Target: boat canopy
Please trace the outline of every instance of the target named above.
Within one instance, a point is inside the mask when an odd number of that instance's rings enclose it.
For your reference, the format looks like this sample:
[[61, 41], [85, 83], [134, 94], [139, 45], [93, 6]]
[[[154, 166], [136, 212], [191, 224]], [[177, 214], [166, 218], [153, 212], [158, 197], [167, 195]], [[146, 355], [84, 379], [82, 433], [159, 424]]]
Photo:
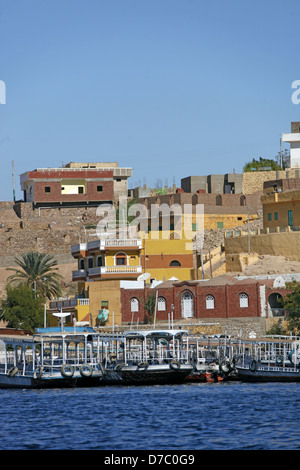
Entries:
[[188, 334], [188, 330], [183, 330], [179, 329], [177, 330], [150, 330], [128, 331], [123, 334], [127, 338], [141, 338], [143, 339], [151, 337], [154, 338], [158, 338], [171, 339], [175, 337], [186, 335]]

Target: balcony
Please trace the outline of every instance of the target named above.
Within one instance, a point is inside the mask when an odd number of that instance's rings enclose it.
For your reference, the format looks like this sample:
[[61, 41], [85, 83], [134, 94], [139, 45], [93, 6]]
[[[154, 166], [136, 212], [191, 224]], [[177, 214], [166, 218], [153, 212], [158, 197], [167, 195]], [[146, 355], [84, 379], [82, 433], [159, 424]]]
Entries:
[[120, 266], [105, 266], [90, 268], [88, 271], [88, 277], [92, 278], [93, 277], [104, 277], [112, 275], [112, 276], [119, 275], [124, 275], [125, 279], [127, 276], [125, 275], [140, 275], [142, 272], [142, 266], [126, 266], [122, 265]]
[[81, 270], [76, 270], [72, 272], [72, 280], [74, 281], [85, 280], [87, 275], [87, 271], [83, 269]]
[[71, 252], [73, 256], [81, 252], [94, 251], [94, 252], [107, 250], [108, 248], [113, 249], [122, 247], [122, 248], [127, 250], [134, 249], [142, 249], [142, 239], [111, 239], [107, 238], [107, 239], [96, 240], [86, 243], [82, 243], [75, 245], [71, 246]]
[[60, 298], [49, 302], [49, 308], [51, 309], [58, 310], [66, 308], [72, 308], [83, 305], [89, 305], [89, 299], [87, 298], [76, 298], [68, 299]]

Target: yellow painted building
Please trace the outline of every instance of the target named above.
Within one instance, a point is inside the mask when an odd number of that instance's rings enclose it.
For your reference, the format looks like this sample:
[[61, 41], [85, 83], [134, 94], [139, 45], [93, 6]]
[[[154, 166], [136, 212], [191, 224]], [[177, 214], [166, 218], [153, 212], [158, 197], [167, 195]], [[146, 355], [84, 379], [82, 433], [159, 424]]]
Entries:
[[191, 280], [194, 265], [192, 240], [184, 239], [166, 239], [166, 234], [160, 232], [155, 237], [147, 236], [141, 232], [139, 239], [104, 239], [76, 245], [71, 248], [73, 257], [78, 260], [78, 269], [72, 272], [72, 280], [78, 283], [78, 293], [84, 302], [76, 304], [77, 321], [92, 320], [92, 325], [103, 324], [109, 325], [116, 324], [121, 324], [121, 308], [120, 289], [121, 281], [137, 280], [141, 274], [148, 273], [147, 282], [163, 281], [174, 277], [179, 280]]
[[263, 222], [264, 228], [295, 226], [300, 226], [300, 190], [290, 190], [292, 191], [275, 192], [268, 194], [264, 194], [261, 198], [263, 209]]

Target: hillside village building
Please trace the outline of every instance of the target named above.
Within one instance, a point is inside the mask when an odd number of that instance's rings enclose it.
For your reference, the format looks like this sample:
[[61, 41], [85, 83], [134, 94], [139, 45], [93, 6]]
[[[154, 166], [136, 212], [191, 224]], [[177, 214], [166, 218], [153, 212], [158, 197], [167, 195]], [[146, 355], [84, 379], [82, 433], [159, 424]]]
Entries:
[[109, 312], [108, 324], [112, 324], [113, 321], [120, 324], [122, 320], [121, 315], [121, 286], [123, 281], [136, 281], [142, 273], [147, 273], [147, 279], [150, 284], [172, 278], [181, 280], [192, 279], [194, 265], [193, 248], [187, 240], [113, 239], [108, 238], [72, 246], [72, 255], [78, 262], [78, 269], [72, 272], [72, 280], [78, 283], [78, 293], [80, 298], [76, 304], [77, 318], [81, 322], [89, 313], [95, 325], [103, 308]]
[[119, 168], [117, 163], [72, 163], [72, 162], [60, 168], [39, 168], [22, 174], [20, 178], [21, 186], [24, 196], [24, 202], [32, 202], [35, 207], [75, 206], [98, 205], [101, 203], [113, 203], [117, 201], [120, 196], [127, 196], [128, 189], [127, 180], [132, 174], [132, 168]]
[[294, 178], [292, 179], [268, 181], [264, 183], [264, 193], [261, 199], [263, 208], [263, 222], [264, 228], [285, 227], [300, 227], [300, 178]]
[[258, 317], [282, 316], [282, 306], [279, 300], [287, 292], [283, 283], [272, 279], [259, 280], [251, 278], [240, 280], [226, 274], [209, 280], [199, 281], [177, 281], [171, 280], [161, 283], [152, 289], [145, 291], [143, 287], [121, 289], [122, 315], [123, 322], [140, 322], [150, 317], [144, 307], [143, 299], [153, 292], [158, 296], [156, 316], [157, 321], [168, 321], [171, 313], [174, 320], [199, 319]]
[[300, 122], [292, 122], [291, 125], [291, 133], [286, 133], [282, 134], [282, 141], [290, 144], [290, 167], [291, 169], [300, 168]]

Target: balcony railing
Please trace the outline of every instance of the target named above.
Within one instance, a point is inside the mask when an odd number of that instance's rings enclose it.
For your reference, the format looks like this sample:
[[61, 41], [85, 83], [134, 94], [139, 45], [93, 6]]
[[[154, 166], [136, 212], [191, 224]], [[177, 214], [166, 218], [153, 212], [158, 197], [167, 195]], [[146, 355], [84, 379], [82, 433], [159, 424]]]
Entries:
[[91, 276], [101, 276], [109, 274], [138, 274], [142, 273], [142, 266], [125, 266], [121, 265], [123, 266], [106, 266], [91, 268], [88, 271], [88, 275]]
[[81, 270], [76, 270], [72, 272], [72, 276], [73, 280], [76, 280], [78, 278], [83, 278], [87, 276], [87, 271], [83, 269]]
[[130, 248], [135, 247], [138, 249], [142, 248], [142, 239], [111, 239], [107, 238], [107, 239], [96, 240], [86, 243], [82, 243], [75, 245], [71, 246], [71, 253], [73, 254], [77, 252], [83, 251], [94, 250], [98, 250], [100, 251], [105, 249], [108, 247], [126, 247]]
[[73, 298], [71, 299], [58, 299], [51, 301], [49, 305], [51, 310], [52, 309], [57, 309], [75, 307], [79, 305], [89, 305], [89, 299], [87, 298]]

